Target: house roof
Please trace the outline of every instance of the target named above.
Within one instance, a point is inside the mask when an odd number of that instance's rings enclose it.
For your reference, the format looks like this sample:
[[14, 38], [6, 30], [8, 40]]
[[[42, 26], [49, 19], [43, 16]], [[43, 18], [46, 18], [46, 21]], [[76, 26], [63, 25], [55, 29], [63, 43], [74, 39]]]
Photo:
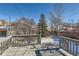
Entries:
[[6, 32], [8, 30], [1, 30], [0, 28], [0, 32]]

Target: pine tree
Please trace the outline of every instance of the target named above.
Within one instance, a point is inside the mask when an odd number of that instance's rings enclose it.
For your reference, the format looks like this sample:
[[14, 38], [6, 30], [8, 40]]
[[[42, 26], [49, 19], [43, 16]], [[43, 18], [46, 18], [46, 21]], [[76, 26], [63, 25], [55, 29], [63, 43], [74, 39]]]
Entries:
[[45, 20], [45, 16], [46, 15], [42, 14], [41, 13], [40, 18], [38, 25], [38, 32], [36, 33], [41, 34], [41, 37], [47, 37], [48, 35], [47, 25]]

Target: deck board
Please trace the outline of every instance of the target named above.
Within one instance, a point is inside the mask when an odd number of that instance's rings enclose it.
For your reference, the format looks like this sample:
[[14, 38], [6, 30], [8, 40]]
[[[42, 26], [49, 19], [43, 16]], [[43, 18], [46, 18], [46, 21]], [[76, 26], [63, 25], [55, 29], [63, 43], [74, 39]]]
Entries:
[[24, 55], [31, 56], [35, 56], [35, 50], [29, 50], [25, 47], [10, 47], [9, 49], [5, 51], [2, 55], [5, 56], [26, 56]]

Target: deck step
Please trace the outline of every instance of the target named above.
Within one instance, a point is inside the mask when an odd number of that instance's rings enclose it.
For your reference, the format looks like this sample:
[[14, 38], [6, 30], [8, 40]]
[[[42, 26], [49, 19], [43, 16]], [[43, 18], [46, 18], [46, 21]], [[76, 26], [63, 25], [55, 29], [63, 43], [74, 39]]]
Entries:
[[64, 54], [66, 56], [73, 56], [73, 55], [64, 50], [60, 48], [59, 51], [60, 52]]

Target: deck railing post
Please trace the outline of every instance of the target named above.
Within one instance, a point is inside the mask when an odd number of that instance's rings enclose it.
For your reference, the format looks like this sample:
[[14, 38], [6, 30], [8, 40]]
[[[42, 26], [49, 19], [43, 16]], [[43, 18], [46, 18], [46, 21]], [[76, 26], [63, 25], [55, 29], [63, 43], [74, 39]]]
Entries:
[[78, 48], [77, 43], [76, 44], [76, 57], [77, 55]]
[[71, 52], [71, 40], [70, 42], [70, 54]]
[[14, 42], [14, 36], [12, 36], [12, 39], [11, 42], [12, 40], [11, 44], [13, 48]]
[[41, 44], [41, 35], [38, 34], [37, 39], [37, 44]]
[[1, 44], [1, 55], [3, 51], [2, 50], [3, 50], [2, 46], [2, 42]]
[[63, 39], [61, 39], [61, 48], [63, 48]]
[[7, 44], [7, 48], [8, 50], [8, 43], [9, 39], [6, 43], [7, 43], [6, 46]]
[[67, 43], [65, 39], [65, 42], [64, 47], [67, 52]]
[[71, 51], [72, 47], [71, 44], [72, 46], [71, 42], [72, 43], [70, 40], [70, 53], [72, 53], [72, 49]]
[[67, 52], [69, 47], [68, 46], [68, 40], [66, 40], [66, 48]]
[[65, 48], [67, 52], [67, 40], [65, 40]]
[[61, 37], [59, 40], [59, 48], [61, 48]]
[[73, 47], [72, 50], [73, 48], [72, 53], [73, 55], [74, 53], [74, 42], [72, 42], [73, 44], [72, 43]]
[[64, 39], [63, 43], [64, 41], [63, 46], [64, 50], [67, 50], [65, 49], [65, 45], [66, 43], [64, 38], [63, 41]]
[[12, 36], [10, 39], [10, 46], [12, 46]]
[[78, 52], [77, 50], [77, 55], [79, 55], [79, 44], [78, 42], [77, 48]]
[[63, 47], [65, 51], [65, 39], [63, 39]]

